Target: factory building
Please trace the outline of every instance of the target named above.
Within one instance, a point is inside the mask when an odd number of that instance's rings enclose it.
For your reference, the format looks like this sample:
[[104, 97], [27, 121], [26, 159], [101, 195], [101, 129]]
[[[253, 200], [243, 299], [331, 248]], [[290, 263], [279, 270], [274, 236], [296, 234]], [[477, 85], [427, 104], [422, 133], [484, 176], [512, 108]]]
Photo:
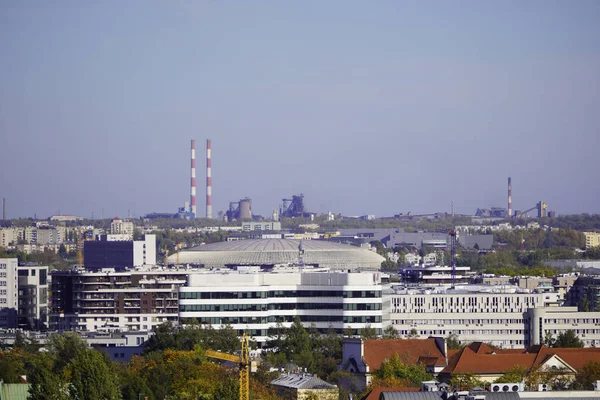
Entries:
[[243, 222], [241, 226], [242, 227], [242, 231], [246, 232], [257, 231], [281, 231], [281, 222], [275, 221], [266, 221], [262, 222], [258, 221], [254, 221], [252, 222]]
[[48, 266], [30, 265], [18, 266], [18, 324], [20, 328], [30, 330], [39, 330], [48, 327]]
[[81, 269], [69, 271], [52, 271], [51, 296], [50, 329], [55, 330], [94, 331], [147, 331], [166, 321], [176, 322], [178, 318], [178, 287], [186, 284], [188, 270], [145, 268], [123, 271], [111, 269], [92, 271]]
[[314, 272], [286, 272], [276, 273], [250, 272], [248, 273], [233, 273], [189, 274], [187, 285], [179, 288], [179, 310], [180, 322], [184, 324], [196, 321], [202, 324], [210, 324], [217, 330], [229, 323], [240, 334], [245, 330], [261, 347], [271, 334], [270, 329], [275, 328], [279, 322], [288, 328], [298, 316], [306, 328], [313, 326], [324, 332], [331, 327], [341, 334], [346, 328], [358, 335], [366, 327], [374, 328], [378, 334], [382, 334], [384, 309], [388, 307], [383, 303], [380, 273]]
[[84, 245], [84, 264], [86, 269], [95, 270], [106, 268], [124, 269], [130, 267], [140, 267], [144, 265], [156, 265], [156, 235], [145, 234], [144, 240], [139, 241], [127, 240], [121, 240], [127, 238], [127, 235], [117, 234], [119, 235], [100, 235], [99, 240], [93, 241], [86, 241]]

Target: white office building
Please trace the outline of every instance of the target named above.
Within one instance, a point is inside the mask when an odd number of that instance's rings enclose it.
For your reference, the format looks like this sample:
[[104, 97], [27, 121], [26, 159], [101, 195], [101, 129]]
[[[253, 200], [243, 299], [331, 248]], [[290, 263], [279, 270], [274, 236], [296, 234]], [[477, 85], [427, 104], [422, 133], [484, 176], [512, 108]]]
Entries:
[[18, 302], [18, 282], [17, 280], [18, 258], [0, 258], [0, 328], [16, 328], [18, 321], [18, 312], [17, 308]]
[[349, 328], [356, 334], [366, 327], [374, 328], [380, 335], [384, 326], [383, 317], [385, 306], [383, 299], [380, 273], [314, 272], [258, 272], [242, 273], [232, 272], [230, 273], [189, 274], [187, 285], [179, 288], [179, 315], [181, 324], [185, 324], [194, 320], [203, 324], [211, 324], [216, 330], [229, 323], [240, 335], [244, 330], [249, 334], [261, 345], [269, 338], [269, 328], [274, 328], [279, 321], [288, 328], [297, 316], [306, 328], [313, 326], [322, 331], [333, 328], [340, 333]]
[[466, 285], [459, 286], [454, 290], [442, 286], [427, 288], [407, 288], [395, 287], [390, 294], [391, 307], [390, 320], [394, 327], [403, 336], [415, 331], [420, 338], [455, 335], [462, 344], [479, 341], [486, 342], [502, 348], [523, 348], [536, 343], [530, 339], [530, 331], [528, 310], [543, 307], [559, 306], [559, 293], [537, 293], [512, 286], [482, 286]]

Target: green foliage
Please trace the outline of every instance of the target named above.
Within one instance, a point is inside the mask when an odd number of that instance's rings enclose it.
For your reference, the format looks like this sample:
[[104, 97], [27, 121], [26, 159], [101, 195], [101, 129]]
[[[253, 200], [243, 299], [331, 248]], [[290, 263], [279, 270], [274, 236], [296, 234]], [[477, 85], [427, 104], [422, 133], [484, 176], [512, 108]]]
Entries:
[[398, 264], [391, 260], [387, 259], [381, 262], [381, 269], [385, 271], [397, 271], [398, 269]]
[[426, 372], [425, 366], [421, 364], [413, 365], [406, 364], [402, 362], [398, 354], [395, 354], [389, 359], [384, 360], [378, 370], [374, 371], [374, 375], [381, 380], [385, 380], [391, 378], [408, 381], [411, 386], [417, 387], [420, 386], [421, 382], [433, 379], [432, 375]]
[[524, 381], [525, 377], [529, 374], [529, 369], [525, 366], [519, 365], [515, 365], [507, 371], [499, 378], [494, 382], [501, 383], [516, 383]]
[[552, 347], [559, 348], [583, 348], [584, 344], [575, 333], [573, 330], [566, 330], [566, 331], [559, 333], [556, 339], [553, 343]]
[[376, 329], [371, 327], [370, 324], [366, 324], [364, 328], [360, 329], [360, 334], [362, 339], [365, 340], [376, 339], [377, 337], [377, 333]]
[[400, 337], [399, 332], [391, 325], [390, 325], [384, 329], [383, 332], [383, 339], [399, 339]]
[[406, 336], [407, 339], [413, 339], [418, 338], [419, 334], [417, 330], [414, 328], [412, 328]]
[[458, 335], [453, 333], [446, 338], [446, 343], [447, 349], [452, 350], [458, 350], [462, 348], [462, 347], [458, 339]]
[[449, 384], [454, 388], [458, 390], [467, 390], [477, 386], [482, 387], [486, 384], [484, 382], [476, 378], [474, 374], [468, 373], [457, 374], [453, 374]]
[[145, 353], [169, 349], [180, 350], [192, 350], [197, 346], [208, 349], [217, 350], [230, 353], [237, 351], [240, 347], [240, 341], [232, 327], [228, 324], [219, 330], [215, 330], [212, 326], [208, 325], [204, 326], [197, 324], [192, 324], [178, 328], [174, 327], [172, 323], [168, 321], [155, 328], [155, 335], [152, 336], [145, 348]]
[[69, 393], [72, 399], [91, 400], [116, 400], [121, 398], [118, 377], [109, 367], [106, 363], [103, 356], [99, 352], [90, 349], [78, 352], [71, 361], [69, 366], [68, 373], [71, 376], [69, 388]]
[[600, 362], [594, 361], [590, 361], [583, 366], [576, 374], [575, 379], [573, 383], [572, 388], [576, 390], [594, 390], [594, 383], [598, 380], [600, 380]]

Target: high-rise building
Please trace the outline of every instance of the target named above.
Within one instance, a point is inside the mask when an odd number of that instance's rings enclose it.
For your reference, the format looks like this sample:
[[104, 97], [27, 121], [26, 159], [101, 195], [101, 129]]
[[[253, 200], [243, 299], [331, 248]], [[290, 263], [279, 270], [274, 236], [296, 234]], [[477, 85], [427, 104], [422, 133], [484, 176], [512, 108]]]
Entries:
[[100, 240], [92, 241], [86, 241], [84, 245], [84, 264], [86, 269], [95, 270], [106, 268], [122, 269], [133, 267], [140, 267], [144, 265], [156, 265], [156, 235], [146, 234], [143, 240], [139, 241], [127, 240], [112, 240], [113, 236], [119, 238], [123, 235], [116, 235], [101, 235]]
[[18, 266], [18, 324], [20, 328], [31, 330], [39, 330], [48, 327], [48, 266], [30, 265]]
[[17, 278], [18, 258], [0, 258], [0, 328], [16, 328], [18, 321], [18, 312], [17, 308], [18, 300], [18, 283]]

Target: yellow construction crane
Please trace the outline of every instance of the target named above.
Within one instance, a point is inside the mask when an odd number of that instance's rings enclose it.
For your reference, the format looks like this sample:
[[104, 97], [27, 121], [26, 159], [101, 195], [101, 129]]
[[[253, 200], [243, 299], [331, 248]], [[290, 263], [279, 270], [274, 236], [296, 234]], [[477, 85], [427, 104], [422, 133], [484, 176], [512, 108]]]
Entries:
[[239, 400], [249, 400], [250, 396], [249, 384], [250, 370], [250, 364], [249, 351], [248, 338], [244, 332], [241, 341], [241, 351], [239, 355], [235, 355], [211, 350], [205, 350], [205, 356], [213, 358], [233, 362], [239, 364], [239, 385], [240, 389], [239, 396]]

